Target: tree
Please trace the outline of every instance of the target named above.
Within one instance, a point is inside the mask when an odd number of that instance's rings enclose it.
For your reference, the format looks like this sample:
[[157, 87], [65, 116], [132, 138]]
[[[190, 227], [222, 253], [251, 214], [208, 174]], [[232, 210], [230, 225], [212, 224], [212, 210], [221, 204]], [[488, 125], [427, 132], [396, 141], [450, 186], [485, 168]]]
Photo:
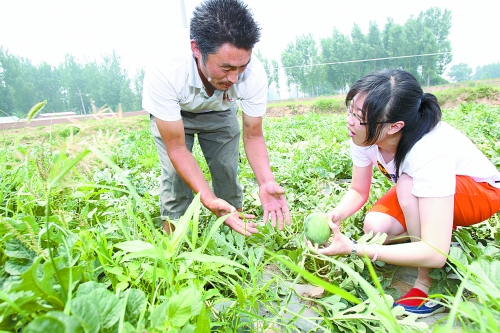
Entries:
[[274, 82], [278, 96], [279, 100], [280, 98], [280, 86], [279, 77], [280, 79], [279, 72], [279, 62], [273, 59], [271, 62], [271, 73], [270, 77], [272, 82]]
[[431, 31], [435, 38], [437, 45], [437, 52], [444, 53], [437, 56], [437, 59], [435, 67], [437, 76], [443, 74], [447, 66], [452, 60], [451, 47], [451, 43], [448, 39], [451, 26], [451, 20], [452, 18], [451, 11], [447, 10], [442, 11], [439, 7], [433, 7], [425, 11], [420, 13], [418, 18], [422, 23], [422, 25]]
[[[382, 39], [382, 35], [378, 26], [375, 21], [370, 21], [369, 29], [368, 34], [366, 40], [368, 46], [367, 59], [378, 59], [387, 57], [387, 54], [383, 46]], [[371, 71], [383, 68], [385, 61], [378, 61], [374, 60], [371, 65]]]
[[281, 59], [287, 80], [287, 84], [289, 88], [293, 85], [295, 85], [296, 89], [304, 93], [314, 94], [314, 87], [320, 84], [321, 78], [321, 68], [318, 67], [320, 60], [318, 49], [315, 40], [311, 34], [306, 34], [308, 35], [297, 36], [295, 42], [289, 42], [285, 50], [281, 55]]
[[460, 63], [452, 66], [448, 74], [449, 77], [454, 81], [459, 82], [463, 81], [467, 81], [471, 79], [472, 69], [468, 67], [468, 65], [464, 63]]
[[[440, 56], [436, 55], [421, 57], [421, 69], [420, 67], [421, 75], [421, 83], [429, 86], [431, 78], [437, 74], [441, 74], [440, 71], [438, 61]], [[423, 54], [430, 54], [439, 52], [439, 46], [437, 42], [436, 37], [429, 28], [424, 27], [423, 31], [422, 42], [421, 40]]]
[[[368, 42], [368, 37], [363, 34], [359, 26], [355, 23], [351, 32], [352, 46], [353, 53], [354, 60], [364, 60], [369, 59], [372, 52], [372, 50]], [[351, 70], [353, 74], [357, 77], [361, 77], [371, 71], [371, 64], [362, 61], [352, 63]]]
[[60, 75], [59, 71], [54, 67], [45, 62], [42, 62], [37, 69], [35, 80], [36, 100], [40, 101], [47, 100], [48, 102], [44, 109], [44, 113], [65, 111], [66, 106], [62, 97], [63, 88], [61, 84]]
[[137, 70], [135, 75], [133, 79], [133, 92], [136, 97], [134, 104], [133, 111], [142, 110], [142, 98], [143, 84], [145, 72], [144, 68], [140, 68], [142, 69]]
[[406, 33], [404, 27], [400, 25], [395, 23], [393, 19], [389, 18], [385, 26], [383, 31], [382, 36], [383, 45], [388, 57], [395, 57], [387, 61], [386, 62], [387, 66], [393, 68], [399, 68], [404, 69], [404, 58], [399, 57], [408, 55], [408, 45], [406, 37]]
[[352, 61], [354, 56], [353, 55], [352, 44], [348, 36], [343, 35], [338, 29], [334, 29], [332, 36], [333, 37], [321, 39], [322, 55], [323, 62], [327, 63], [325, 73], [326, 71], [326, 77], [328, 82], [334, 90], [342, 93], [360, 77], [352, 73], [350, 64], [348, 62]]
[[68, 53], [65, 57], [65, 62], [58, 67], [61, 74], [61, 83], [64, 88], [62, 94], [63, 94], [64, 102], [68, 111], [73, 111], [79, 114], [85, 114], [90, 112], [91, 108], [91, 103], [87, 88], [87, 84], [84, 73], [84, 67], [97, 67], [96, 63], [85, 65], [78, 63], [76, 58]]
[[475, 80], [478, 80], [492, 78], [499, 78], [500, 76], [500, 62], [489, 64], [482, 66], [478, 66], [475, 73], [472, 78]]
[[[116, 110], [121, 100], [121, 94], [124, 93], [128, 96], [130, 92], [124, 92], [122, 88], [130, 89], [130, 81], [128, 80], [126, 71], [121, 68], [120, 58], [114, 50], [111, 55], [107, 55], [103, 56], [103, 61], [99, 68], [99, 74], [100, 82], [96, 85], [94, 85], [100, 89], [92, 91], [97, 95], [90, 96], [96, 100], [96, 106], [100, 107], [101, 106], [106, 105], [113, 110]], [[132, 106], [127, 103], [127, 107], [131, 107]]]
[[261, 50], [257, 50], [255, 53], [256, 56], [261, 62], [262, 63], [266, 73], [267, 78], [268, 96], [269, 98], [269, 88], [273, 81], [272, 80], [270, 74], [270, 69], [269, 62], [266, 57], [265, 59], [264, 57], [260, 51]]

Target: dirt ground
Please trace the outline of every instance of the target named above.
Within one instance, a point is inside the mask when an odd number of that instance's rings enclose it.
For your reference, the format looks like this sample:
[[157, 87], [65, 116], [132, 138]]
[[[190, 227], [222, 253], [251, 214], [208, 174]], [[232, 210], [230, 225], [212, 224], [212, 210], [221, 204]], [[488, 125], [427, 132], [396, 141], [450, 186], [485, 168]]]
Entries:
[[[307, 113], [311, 111], [311, 106], [307, 105], [300, 105], [300, 100], [309, 101], [312, 99], [310, 98], [303, 99], [293, 99], [293, 107], [292, 104], [284, 106], [268, 106], [266, 114], [267, 117], [275, 117], [290, 116]], [[424, 92], [433, 93], [437, 91], [469, 86], [472, 82], [466, 82], [461, 84], [451, 84], [428, 87], [423, 88]], [[476, 104], [484, 104], [496, 106], [500, 106], [500, 93], [497, 93], [489, 98], [483, 98], [475, 100]], [[459, 95], [457, 99], [453, 101], [447, 101], [441, 105], [441, 109], [450, 109], [458, 106], [463, 103], [467, 103], [465, 95], [461, 96]], [[477, 84], [486, 84], [500, 87], [500, 79], [491, 79]], [[331, 96], [344, 99], [346, 95]]]

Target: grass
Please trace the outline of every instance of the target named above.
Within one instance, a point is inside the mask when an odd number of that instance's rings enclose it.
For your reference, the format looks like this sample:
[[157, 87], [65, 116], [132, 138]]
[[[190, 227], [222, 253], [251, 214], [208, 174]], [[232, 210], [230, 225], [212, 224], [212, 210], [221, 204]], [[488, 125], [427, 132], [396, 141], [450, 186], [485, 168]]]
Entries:
[[[304, 243], [302, 221], [312, 211], [326, 211], [334, 207], [348, 186], [343, 180], [350, 178], [351, 166], [344, 115], [319, 109], [305, 114], [264, 120], [271, 167], [278, 181], [286, 190], [293, 223], [282, 232], [267, 225], [261, 226], [259, 234], [248, 238], [236, 234], [195, 201], [172, 236], [167, 237], [153, 223], [159, 213], [158, 198], [159, 167], [147, 117], [135, 117], [66, 124], [14, 133], [4, 131], [0, 156], [0, 243], [1, 247], [0, 294], [0, 330], [12, 332], [36, 330], [43, 327], [56, 332], [58, 327], [74, 332], [79, 325], [102, 332], [163, 331], [231, 332], [252, 322], [258, 324], [259, 332], [271, 327], [280, 332], [298, 332], [293, 320], [282, 320], [287, 316], [332, 331], [376, 331], [387, 327], [396, 332], [442, 330], [441, 326], [429, 327], [413, 318], [399, 319], [400, 309], [391, 309], [392, 300], [398, 296], [389, 279], [380, 274], [383, 267], [373, 266], [363, 258], [327, 258], [310, 253]], [[499, 214], [486, 223], [454, 233], [454, 240], [461, 245], [453, 249], [447, 267], [433, 271], [435, 293], [443, 295], [444, 302], [453, 312], [444, 327], [461, 326], [483, 332], [498, 331], [498, 287], [495, 279], [499, 258]], [[500, 113], [498, 108], [470, 103], [444, 111], [444, 119], [466, 133], [500, 169]], [[319, 311], [315, 318], [288, 311], [294, 288], [281, 288], [286, 283], [308, 283], [323, 285], [327, 293], [324, 298], [306, 300]], [[343, 223], [343, 230], [348, 237], [363, 239], [362, 223], [366, 210], [390, 185], [381, 174], [375, 173], [373, 192], [366, 207]], [[242, 152], [240, 166], [240, 179], [244, 189], [244, 205], [247, 212], [262, 216], [257, 187], [250, 167]], [[268, 281], [261, 278], [271, 264], [276, 270]], [[336, 105], [327, 100], [311, 101], [311, 109], [316, 105]], [[195, 158], [202, 160], [201, 151], [195, 147]]]

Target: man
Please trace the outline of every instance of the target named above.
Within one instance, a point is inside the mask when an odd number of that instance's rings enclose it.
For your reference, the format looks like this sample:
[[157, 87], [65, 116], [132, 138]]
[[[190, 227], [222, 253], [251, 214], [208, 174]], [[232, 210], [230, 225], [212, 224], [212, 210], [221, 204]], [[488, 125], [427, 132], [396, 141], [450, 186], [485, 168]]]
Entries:
[[[151, 127], [162, 166], [161, 192], [160, 196], [163, 225], [166, 232], [170, 233], [175, 228], [171, 222], [184, 214], [193, 198], [193, 193], [200, 193], [201, 203], [218, 217], [230, 214], [224, 222], [237, 232], [248, 236], [258, 232], [255, 223], [246, 223], [253, 215], [241, 214], [243, 197], [237, 177], [240, 129], [237, 117], [238, 100], [242, 107], [243, 139], [246, 155], [258, 182], [260, 199], [264, 210], [264, 223], [270, 218], [272, 225], [282, 229], [285, 222], [290, 225], [290, 216], [283, 189], [277, 184], [271, 171], [262, 129], [262, 118], [266, 111], [267, 79], [265, 71], [258, 59], [251, 57], [253, 47], [260, 39], [260, 29], [246, 5], [239, 0], [207, 0], [195, 8], [190, 24], [191, 51], [185, 56], [178, 50], [173, 50], [171, 59], [166, 59], [162, 65], [148, 67], [145, 74], [143, 96], [143, 108], [150, 113]], [[196, 134], [212, 176], [212, 191], [191, 152]]]

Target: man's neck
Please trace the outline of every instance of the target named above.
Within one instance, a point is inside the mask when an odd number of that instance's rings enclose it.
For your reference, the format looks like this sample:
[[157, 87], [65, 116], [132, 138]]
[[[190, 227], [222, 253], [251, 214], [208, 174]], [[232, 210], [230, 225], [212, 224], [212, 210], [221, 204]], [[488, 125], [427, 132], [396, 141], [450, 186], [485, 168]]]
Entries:
[[195, 57], [198, 72], [203, 84], [205, 88], [205, 90], [208, 96], [212, 96], [215, 90], [216, 90], [214, 86], [210, 83], [203, 73], [200, 68], [199, 61], [203, 61], [200, 59], [196, 59]]

